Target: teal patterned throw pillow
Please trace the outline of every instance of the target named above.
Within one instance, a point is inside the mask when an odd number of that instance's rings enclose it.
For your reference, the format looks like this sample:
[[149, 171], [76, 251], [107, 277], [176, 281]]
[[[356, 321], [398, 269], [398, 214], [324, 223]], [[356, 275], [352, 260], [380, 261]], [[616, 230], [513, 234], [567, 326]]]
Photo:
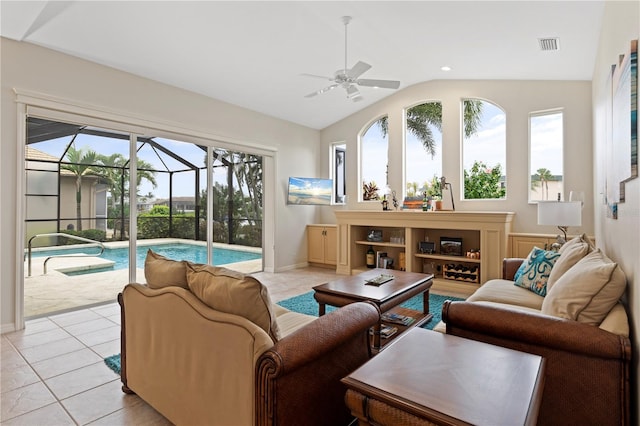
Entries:
[[559, 257], [560, 253], [549, 251], [534, 247], [517, 271], [514, 277], [515, 285], [529, 290], [544, 297], [547, 291], [547, 281], [554, 264]]

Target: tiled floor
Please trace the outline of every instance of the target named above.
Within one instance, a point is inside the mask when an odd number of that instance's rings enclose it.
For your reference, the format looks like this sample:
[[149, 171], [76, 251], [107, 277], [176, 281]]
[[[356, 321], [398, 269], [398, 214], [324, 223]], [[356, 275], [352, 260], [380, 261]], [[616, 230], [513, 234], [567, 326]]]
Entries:
[[[127, 395], [122, 392], [119, 377], [104, 364], [103, 358], [120, 352], [120, 309], [116, 302], [105, 305], [29, 320], [22, 331], [5, 334], [0, 337], [1, 356], [0, 424], [36, 426], [47, 425], [171, 425], [166, 419], [135, 395]], [[315, 285], [335, 279], [336, 275], [333, 270], [309, 267], [275, 274], [263, 272], [255, 274], [269, 288], [271, 299], [275, 302], [310, 291]]]
[[[26, 328], [21, 331], [2, 335], [0, 339], [1, 356], [0, 421], [2, 425], [25, 425], [29, 426], [56, 425], [171, 425], [166, 419], [135, 395], [127, 395], [122, 392], [119, 377], [104, 364], [103, 358], [120, 352], [120, 309], [116, 302], [104, 305], [27, 321]], [[269, 287], [271, 296], [274, 302], [310, 291], [313, 286], [335, 278], [334, 271], [318, 268], [304, 268], [275, 274], [262, 272], [255, 275]]]

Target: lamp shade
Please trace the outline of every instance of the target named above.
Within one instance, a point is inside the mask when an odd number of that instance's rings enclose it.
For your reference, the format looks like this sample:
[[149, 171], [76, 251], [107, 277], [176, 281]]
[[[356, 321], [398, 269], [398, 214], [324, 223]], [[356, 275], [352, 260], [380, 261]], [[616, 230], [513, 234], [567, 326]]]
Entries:
[[582, 204], [580, 201], [570, 202], [548, 201], [538, 201], [538, 225], [571, 226], [581, 226], [581, 212]]

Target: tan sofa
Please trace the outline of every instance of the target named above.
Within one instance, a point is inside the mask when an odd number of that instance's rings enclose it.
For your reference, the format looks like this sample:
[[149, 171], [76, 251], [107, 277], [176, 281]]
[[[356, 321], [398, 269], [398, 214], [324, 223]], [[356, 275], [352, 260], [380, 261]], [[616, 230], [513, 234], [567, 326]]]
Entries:
[[[345, 389], [339, 380], [371, 358], [368, 329], [378, 322], [380, 313], [374, 305], [367, 303], [354, 303], [319, 318], [292, 312], [270, 303], [266, 290], [255, 278], [235, 274], [222, 268], [188, 264], [171, 264], [162, 260], [174, 269], [182, 268], [178, 273], [146, 273], [148, 285], [128, 284], [119, 296], [122, 312], [122, 350], [121, 354], [123, 391], [135, 393], [176, 425], [233, 425], [348, 424], [351, 417], [344, 403]], [[246, 316], [255, 316], [257, 312], [266, 312], [273, 317], [263, 322], [261, 314], [250, 321]], [[227, 312], [209, 306], [220, 302]], [[238, 301], [243, 301], [239, 312], [228, 313], [235, 309]], [[185, 265], [189, 269], [186, 280], [181, 278]], [[174, 285], [164, 286], [157, 281], [162, 278]], [[208, 280], [213, 282], [199, 289], [198, 284]]]
[[[625, 425], [630, 423], [630, 374], [631, 346], [629, 338], [629, 322], [623, 305], [618, 300], [621, 294], [619, 288], [613, 291], [613, 287], [627, 284], [618, 266], [612, 268], [607, 258], [592, 247], [588, 247], [583, 257], [571, 265], [562, 265], [564, 279], [557, 279], [554, 285], [564, 285], [565, 289], [552, 287], [544, 297], [524, 288], [514, 285], [514, 275], [525, 259], [505, 259], [503, 263], [503, 279], [489, 280], [464, 302], [444, 302], [442, 315], [443, 321], [436, 329], [451, 334], [543, 356], [546, 360], [544, 392], [538, 420], [539, 425]], [[594, 275], [599, 275], [606, 284], [600, 287], [591, 282]], [[586, 312], [596, 308], [605, 309], [593, 318]], [[595, 303], [602, 303], [599, 307], [587, 306]], [[593, 264], [599, 257], [603, 264]], [[560, 257], [568, 255], [569, 247]]]

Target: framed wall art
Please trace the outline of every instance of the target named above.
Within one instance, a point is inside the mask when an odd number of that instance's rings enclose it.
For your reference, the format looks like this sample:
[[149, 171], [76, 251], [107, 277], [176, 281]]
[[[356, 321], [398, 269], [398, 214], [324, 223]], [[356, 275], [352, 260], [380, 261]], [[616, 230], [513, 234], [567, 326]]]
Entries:
[[331, 205], [333, 184], [331, 179], [296, 177], [290, 177], [288, 183], [288, 191], [287, 204], [296, 205]]
[[612, 66], [610, 82], [611, 86], [610, 107], [607, 118], [608, 127], [606, 161], [606, 192], [607, 216], [616, 219], [617, 215], [618, 203], [624, 203], [626, 198], [625, 189], [625, 183], [638, 177], [638, 93], [638, 66], [637, 62], [638, 40], [632, 40], [629, 49], [625, 54], [621, 55], [618, 63]]

